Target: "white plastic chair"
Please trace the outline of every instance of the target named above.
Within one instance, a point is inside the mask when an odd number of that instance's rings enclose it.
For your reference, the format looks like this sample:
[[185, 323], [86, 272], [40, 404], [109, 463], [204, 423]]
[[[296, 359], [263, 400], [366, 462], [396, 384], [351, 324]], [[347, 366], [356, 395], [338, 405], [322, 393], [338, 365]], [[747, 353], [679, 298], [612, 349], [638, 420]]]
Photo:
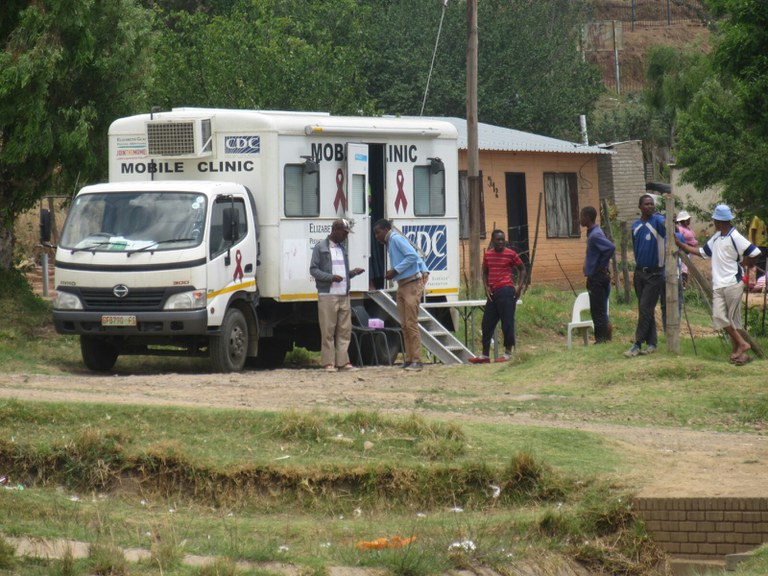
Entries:
[[572, 332], [575, 330], [580, 330], [583, 336], [584, 344], [588, 345], [589, 328], [594, 330], [594, 324], [591, 318], [587, 320], [582, 320], [582, 312], [589, 312], [590, 308], [589, 297], [589, 292], [583, 292], [578, 294], [574, 303], [572, 313], [572, 319], [568, 326], [567, 336], [568, 340], [568, 349], [572, 349]]

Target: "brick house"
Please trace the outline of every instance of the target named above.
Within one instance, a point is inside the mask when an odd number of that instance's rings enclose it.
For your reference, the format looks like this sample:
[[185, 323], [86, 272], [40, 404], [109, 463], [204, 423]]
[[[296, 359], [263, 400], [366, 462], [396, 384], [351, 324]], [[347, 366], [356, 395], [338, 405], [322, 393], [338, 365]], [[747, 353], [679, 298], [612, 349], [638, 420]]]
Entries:
[[[497, 228], [505, 231], [508, 240], [527, 262], [534, 256], [532, 284], [567, 285], [569, 279], [575, 287], [583, 286], [582, 266], [585, 250], [585, 235], [579, 224], [579, 211], [586, 205], [599, 206], [598, 159], [614, 153], [601, 147], [575, 143], [482, 123], [478, 124], [479, 161], [482, 184], [482, 201], [484, 209], [481, 238], [482, 251], [488, 246], [491, 232]], [[466, 120], [457, 118], [442, 118], [455, 125], [458, 131], [461, 250], [460, 258], [463, 278], [469, 276], [469, 225], [467, 179], [467, 137]]]

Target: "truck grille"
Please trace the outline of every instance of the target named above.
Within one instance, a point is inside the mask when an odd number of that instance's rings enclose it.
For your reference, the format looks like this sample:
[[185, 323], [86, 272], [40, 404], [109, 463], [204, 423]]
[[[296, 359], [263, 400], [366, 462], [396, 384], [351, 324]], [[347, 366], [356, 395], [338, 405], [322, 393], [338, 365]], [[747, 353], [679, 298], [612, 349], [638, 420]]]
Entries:
[[162, 288], [131, 289], [127, 296], [119, 299], [114, 295], [111, 288], [81, 288], [81, 295], [85, 309], [94, 309], [107, 311], [126, 310], [161, 310], [166, 297], [166, 290]]

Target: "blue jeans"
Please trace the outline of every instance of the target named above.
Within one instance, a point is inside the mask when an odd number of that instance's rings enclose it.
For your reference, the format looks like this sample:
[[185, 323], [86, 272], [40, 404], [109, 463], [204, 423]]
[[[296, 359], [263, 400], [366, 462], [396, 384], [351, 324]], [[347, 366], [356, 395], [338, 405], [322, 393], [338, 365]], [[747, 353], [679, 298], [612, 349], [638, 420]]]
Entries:
[[487, 300], [484, 311], [482, 322], [482, 340], [483, 354], [488, 355], [491, 342], [497, 325], [501, 320], [505, 349], [509, 349], [515, 346], [515, 315], [517, 299], [515, 287], [502, 287], [493, 292], [492, 299]]

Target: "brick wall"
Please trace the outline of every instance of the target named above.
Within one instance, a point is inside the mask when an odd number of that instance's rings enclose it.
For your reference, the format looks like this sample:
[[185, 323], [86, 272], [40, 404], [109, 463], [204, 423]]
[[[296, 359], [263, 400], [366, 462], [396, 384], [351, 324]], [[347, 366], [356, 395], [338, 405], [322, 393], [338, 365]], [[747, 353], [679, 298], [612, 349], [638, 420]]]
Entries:
[[[547, 236], [546, 210], [544, 200], [539, 215], [539, 195], [544, 191], [544, 172], [573, 173], [578, 174], [578, 200], [580, 208], [587, 205], [599, 206], [599, 197], [597, 166], [597, 155], [569, 153], [533, 153], [480, 150], [480, 167], [483, 177], [483, 192], [485, 207], [486, 239], [481, 241], [481, 253], [489, 247], [490, 233], [495, 228], [506, 230], [508, 224], [506, 178], [506, 173], [524, 173], [526, 190], [529, 249], [536, 247], [532, 284], [562, 285], [567, 288], [569, 279], [579, 291], [583, 290], [585, 281], [582, 272], [582, 267], [586, 246], [585, 230], [581, 228], [579, 237], [567, 238], [551, 238]], [[461, 240], [460, 255], [462, 279], [469, 274], [469, 248], [467, 240]], [[466, 150], [460, 150], [459, 157], [460, 171], [467, 168]], [[539, 219], [539, 235], [536, 241], [537, 215]]]
[[642, 151], [642, 141], [634, 140], [605, 146], [614, 151], [614, 156], [599, 156], [600, 198], [606, 198], [616, 206], [617, 212], [617, 219], [621, 221], [632, 222], [639, 216], [638, 202], [641, 195], [645, 194], [645, 182], [644, 163]]
[[722, 556], [751, 550], [768, 541], [768, 498], [644, 498], [635, 500], [634, 509], [637, 515], [644, 520], [650, 536], [662, 549], [671, 554], [698, 557]]

